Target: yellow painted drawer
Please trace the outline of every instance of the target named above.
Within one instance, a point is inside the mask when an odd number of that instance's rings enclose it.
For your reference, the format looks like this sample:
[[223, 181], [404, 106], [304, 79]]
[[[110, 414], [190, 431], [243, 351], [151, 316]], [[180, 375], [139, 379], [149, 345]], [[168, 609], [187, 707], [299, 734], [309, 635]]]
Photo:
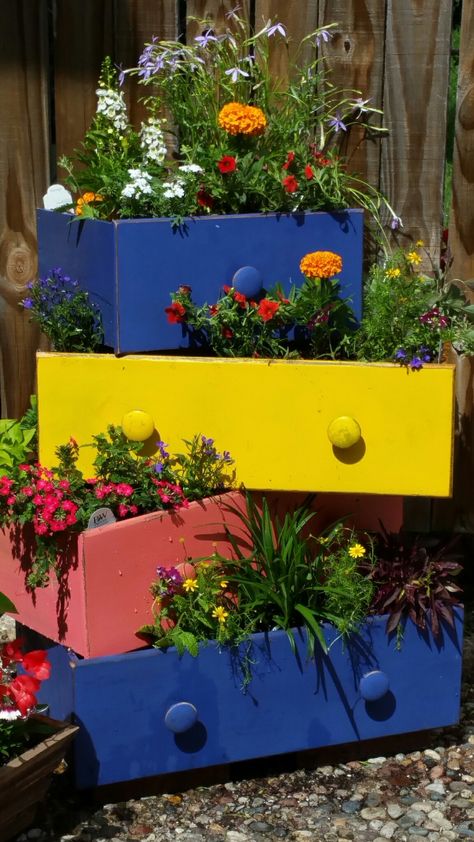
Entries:
[[[229, 450], [236, 461], [237, 478], [249, 488], [268, 489], [443, 496], [451, 494], [454, 396], [454, 366], [426, 366], [416, 373], [392, 364], [216, 359], [175, 357], [38, 354], [38, 388], [41, 461], [47, 465], [54, 463], [54, 448], [72, 435], [80, 444], [90, 442], [92, 435], [105, 430], [107, 424], [120, 424], [125, 412], [140, 408], [153, 416], [157, 433], [150, 444], [160, 436], [174, 452], [183, 450], [182, 441], [199, 432], [214, 439], [219, 450]], [[345, 449], [334, 447], [328, 437], [328, 426], [340, 416], [348, 416], [358, 423], [362, 436], [356, 444]], [[82, 450], [80, 465], [88, 474], [91, 469], [91, 449]]]

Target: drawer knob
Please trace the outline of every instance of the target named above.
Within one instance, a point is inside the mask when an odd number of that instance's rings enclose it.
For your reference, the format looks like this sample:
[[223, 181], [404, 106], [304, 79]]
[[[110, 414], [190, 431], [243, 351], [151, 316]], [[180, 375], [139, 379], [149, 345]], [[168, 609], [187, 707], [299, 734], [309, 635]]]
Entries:
[[353, 418], [349, 416], [339, 416], [329, 424], [327, 432], [330, 442], [335, 446], [342, 449], [346, 449], [351, 447], [356, 444], [361, 438], [361, 429], [357, 421]]
[[259, 270], [251, 266], [244, 266], [237, 270], [233, 276], [232, 281], [232, 286], [240, 293], [244, 295], [248, 298], [255, 298], [261, 293], [263, 286], [263, 279]]
[[174, 733], [178, 734], [189, 730], [197, 722], [198, 716], [197, 708], [191, 703], [182, 701], [171, 706], [166, 712], [164, 721], [167, 728]]
[[123, 433], [129, 440], [142, 442], [147, 440], [152, 435], [155, 428], [154, 420], [150, 413], [137, 409], [128, 412], [123, 416], [121, 424]]
[[375, 701], [380, 699], [385, 696], [389, 689], [389, 678], [385, 672], [378, 670], [374, 670], [365, 674], [360, 681], [359, 687], [362, 698], [366, 701]]

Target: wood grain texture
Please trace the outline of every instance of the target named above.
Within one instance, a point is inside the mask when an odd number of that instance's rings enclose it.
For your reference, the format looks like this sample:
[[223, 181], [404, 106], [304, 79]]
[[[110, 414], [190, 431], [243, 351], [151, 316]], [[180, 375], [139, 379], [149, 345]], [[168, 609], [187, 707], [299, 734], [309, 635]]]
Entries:
[[191, 43], [194, 37], [201, 34], [201, 28], [193, 18], [200, 20], [208, 20], [213, 30], [218, 34], [223, 32], [227, 27], [232, 28], [232, 18], [226, 16], [239, 5], [238, 14], [240, 18], [250, 21], [250, 0], [243, 0], [243, 2], [238, 3], [233, 0], [189, 0], [186, 4], [186, 14], [187, 18], [186, 29], [186, 37], [187, 43]]
[[[257, 30], [269, 19], [273, 22], [281, 22], [286, 28], [288, 39], [287, 46], [279, 35], [273, 36], [271, 46], [270, 65], [273, 76], [277, 77], [285, 83], [289, 76], [291, 65], [296, 59], [296, 53], [301, 40], [317, 27], [318, 9], [318, 0], [307, 0], [303, 3], [299, 0], [255, 0], [255, 23]], [[309, 42], [303, 51], [298, 54], [298, 61], [304, 62], [312, 48]]]
[[[144, 44], [151, 41], [152, 37], [156, 36], [159, 40], [175, 40], [178, 36], [178, 25], [177, 0], [114, 0], [114, 55], [116, 63], [124, 67], [137, 66], [138, 57], [142, 53]], [[138, 127], [146, 112], [140, 98], [151, 93], [149, 89], [145, 90], [138, 85], [136, 78], [129, 78], [124, 89], [128, 103], [131, 122]]]
[[432, 0], [388, 0], [387, 11], [386, 44], [383, 104], [386, 124], [391, 134], [383, 146], [381, 186], [404, 225], [402, 243], [407, 244], [422, 238], [433, 259], [439, 256], [441, 233], [447, 102], [450, 54], [451, 0], [440, 0], [434, 14]]
[[[330, 80], [336, 87], [359, 91], [363, 99], [370, 98], [370, 105], [379, 108], [383, 107], [383, 84], [386, 4], [386, 0], [352, 0], [351, 4], [344, 0], [319, 0], [318, 26], [326, 26], [335, 21], [339, 24], [329, 42], [324, 45], [324, 54], [328, 59], [330, 71]], [[350, 170], [358, 173], [376, 187], [380, 184], [381, 140], [364, 141], [365, 130], [353, 127], [343, 150], [349, 161]], [[383, 125], [380, 115], [373, 115], [370, 122], [375, 126]]]
[[458, 84], [454, 151], [453, 156], [453, 200], [449, 236], [450, 251], [453, 257], [451, 277], [466, 280], [474, 278], [474, 0], [464, 0], [461, 27], [460, 58]]
[[26, 0], [16, 2], [0, 4], [0, 51], [1, 57], [0, 112], [2, 116], [2, 130], [0, 134], [0, 344], [2, 360], [2, 414], [10, 417], [22, 415], [27, 406], [35, 383], [35, 354], [39, 333], [30, 323], [28, 314], [18, 304], [26, 294], [26, 284], [35, 277], [37, 269], [35, 220], [35, 208], [47, 188], [49, 173], [49, 151], [47, 73], [47, 0], [38, 0], [33, 5]]
[[[70, 155], [80, 144], [96, 110], [96, 90], [101, 64], [104, 57], [113, 53], [113, 0], [81, 0], [80, 4], [71, 0], [56, 0], [55, 10], [54, 43], [54, 71], [56, 146], [57, 155]], [[61, 170], [58, 177], [65, 176]]]

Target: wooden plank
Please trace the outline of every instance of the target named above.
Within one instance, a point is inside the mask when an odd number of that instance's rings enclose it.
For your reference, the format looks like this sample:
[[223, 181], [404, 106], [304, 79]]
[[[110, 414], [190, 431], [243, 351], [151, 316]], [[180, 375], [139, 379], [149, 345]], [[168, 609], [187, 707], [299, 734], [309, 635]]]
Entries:
[[[324, 55], [328, 58], [330, 70], [330, 81], [340, 88], [358, 90], [363, 99], [370, 99], [370, 105], [382, 109], [386, 5], [386, 0], [353, 0], [349, 3], [345, 0], [319, 0], [318, 26], [326, 26], [335, 21], [339, 24], [330, 40], [324, 45]], [[362, 142], [365, 134], [364, 130], [352, 128], [343, 151], [348, 159], [350, 170], [358, 173], [374, 186], [379, 187], [380, 175], [381, 143], [378, 141]], [[378, 115], [372, 115], [370, 123], [375, 126], [382, 126], [382, 118]]]
[[227, 27], [232, 28], [232, 16], [228, 14], [239, 6], [237, 13], [243, 19], [250, 21], [250, 0], [245, 0], [238, 4], [233, 0], [189, 0], [186, 4], [186, 15], [187, 19], [186, 28], [186, 37], [187, 43], [192, 43], [194, 37], [201, 34], [201, 28], [196, 21], [191, 18], [208, 21], [213, 31], [219, 34], [225, 31]]
[[451, 17], [451, 0], [440, 0], [434, 14], [432, 0], [388, 0], [387, 11], [384, 101], [385, 122], [391, 131], [382, 151], [382, 173], [381, 186], [404, 225], [403, 234], [407, 243], [422, 239], [435, 262], [439, 255], [441, 232], [448, 79], [449, 75]]
[[35, 219], [35, 206], [40, 203], [48, 183], [49, 165], [48, 99], [47, 90], [48, 59], [47, 50], [47, 1], [39, 0], [33, 4], [25, 0], [0, 4], [0, 50], [2, 57], [0, 93], [0, 112], [2, 116], [2, 131], [0, 135], [0, 344], [2, 359], [2, 411], [5, 416], [20, 416], [27, 407], [35, 382], [35, 353], [39, 334], [29, 321], [28, 313], [20, 308], [19, 302], [26, 294], [26, 283], [35, 277], [37, 266]]
[[462, 13], [460, 53], [454, 151], [453, 156], [453, 200], [449, 236], [450, 251], [453, 257], [451, 277], [466, 280], [474, 278], [474, 204], [473, 199], [474, 187], [474, 0], [464, 0]]
[[[288, 79], [291, 63], [295, 60], [297, 48], [303, 38], [317, 27], [318, 11], [318, 0], [305, 0], [304, 4], [299, 0], [255, 0], [255, 25], [258, 30], [269, 18], [273, 22], [280, 22], [285, 26], [289, 40], [286, 48], [280, 36], [272, 38], [270, 58], [270, 67], [272, 76], [277, 77], [283, 81]], [[305, 61], [313, 48], [308, 42], [307, 46], [298, 56], [298, 60]]]
[[[80, 4], [71, 0], [57, 0], [56, 5], [54, 36], [55, 61], [54, 74], [56, 137], [56, 147], [57, 155], [70, 155], [80, 144], [96, 110], [96, 97], [95, 93], [102, 59], [113, 51], [113, 0], [81, 0]], [[58, 177], [65, 175], [61, 170]]]
[[[137, 66], [138, 57], [142, 52], [145, 43], [151, 41], [152, 37], [156, 36], [158, 40], [175, 40], [178, 36], [178, 0], [114, 0], [114, 54], [116, 63], [124, 67]], [[136, 127], [144, 117], [146, 112], [143, 104], [139, 102], [140, 98], [151, 93], [150, 89], [145, 90], [138, 83], [136, 78], [129, 78], [126, 83], [125, 90], [129, 108], [130, 119]]]

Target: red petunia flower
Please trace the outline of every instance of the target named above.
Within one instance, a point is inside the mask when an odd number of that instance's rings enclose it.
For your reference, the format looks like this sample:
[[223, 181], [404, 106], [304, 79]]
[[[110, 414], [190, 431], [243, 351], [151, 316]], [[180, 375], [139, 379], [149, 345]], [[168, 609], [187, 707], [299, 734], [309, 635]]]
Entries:
[[233, 288], [229, 285], [223, 285], [223, 290], [226, 295], [228, 295], [231, 291]]
[[228, 339], [232, 339], [234, 335], [233, 331], [228, 327], [224, 326], [222, 328], [221, 334], [223, 338]]
[[165, 308], [165, 312], [167, 315], [167, 319], [169, 323], [183, 323], [186, 319], [186, 310], [184, 306], [179, 302], [175, 302], [169, 307]]
[[41, 681], [49, 679], [51, 672], [51, 664], [49, 661], [45, 650], [34, 650], [27, 653], [22, 656], [22, 662], [24, 669], [38, 680]]
[[282, 180], [282, 184], [288, 193], [293, 193], [297, 191], [299, 186], [297, 179], [292, 175], [288, 175]]
[[214, 305], [209, 305], [209, 313], [211, 317], [217, 315], [219, 309], [218, 305]]
[[37, 679], [28, 675], [19, 675], [6, 687], [6, 694], [12, 698], [16, 705], [22, 716], [26, 716], [31, 709], [37, 704], [36, 692], [39, 690], [41, 682]]
[[234, 300], [244, 309], [245, 309], [247, 301], [247, 299], [245, 295], [236, 291], [234, 294]]
[[217, 166], [221, 174], [225, 174], [233, 172], [236, 170], [237, 166], [236, 158], [232, 156], [225, 155], [217, 162]]
[[289, 151], [287, 154], [287, 158], [285, 162], [282, 166], [283, 169], [288, 170], [291, 165], [294, 161], [295, 159], [295, 155], [294, 151]]
[[267, 321], [272, 319], [276, 314], [280, 307], [280, 303], [266, 299], [262, 299], [258, 307], [257, 311], [263, 321]]
[[212, 196], [206, 191], [204, 187], [201, 187], [198, 191], [196, 195], [197, 203], [202, 207], [212, 209], [214, 204], [214, 200]]
[[308, 180], [310, 180], [314, 178], [314, 172], [311, 166], [312, 165], [307, 164], [305, 168], [305, 175]]

